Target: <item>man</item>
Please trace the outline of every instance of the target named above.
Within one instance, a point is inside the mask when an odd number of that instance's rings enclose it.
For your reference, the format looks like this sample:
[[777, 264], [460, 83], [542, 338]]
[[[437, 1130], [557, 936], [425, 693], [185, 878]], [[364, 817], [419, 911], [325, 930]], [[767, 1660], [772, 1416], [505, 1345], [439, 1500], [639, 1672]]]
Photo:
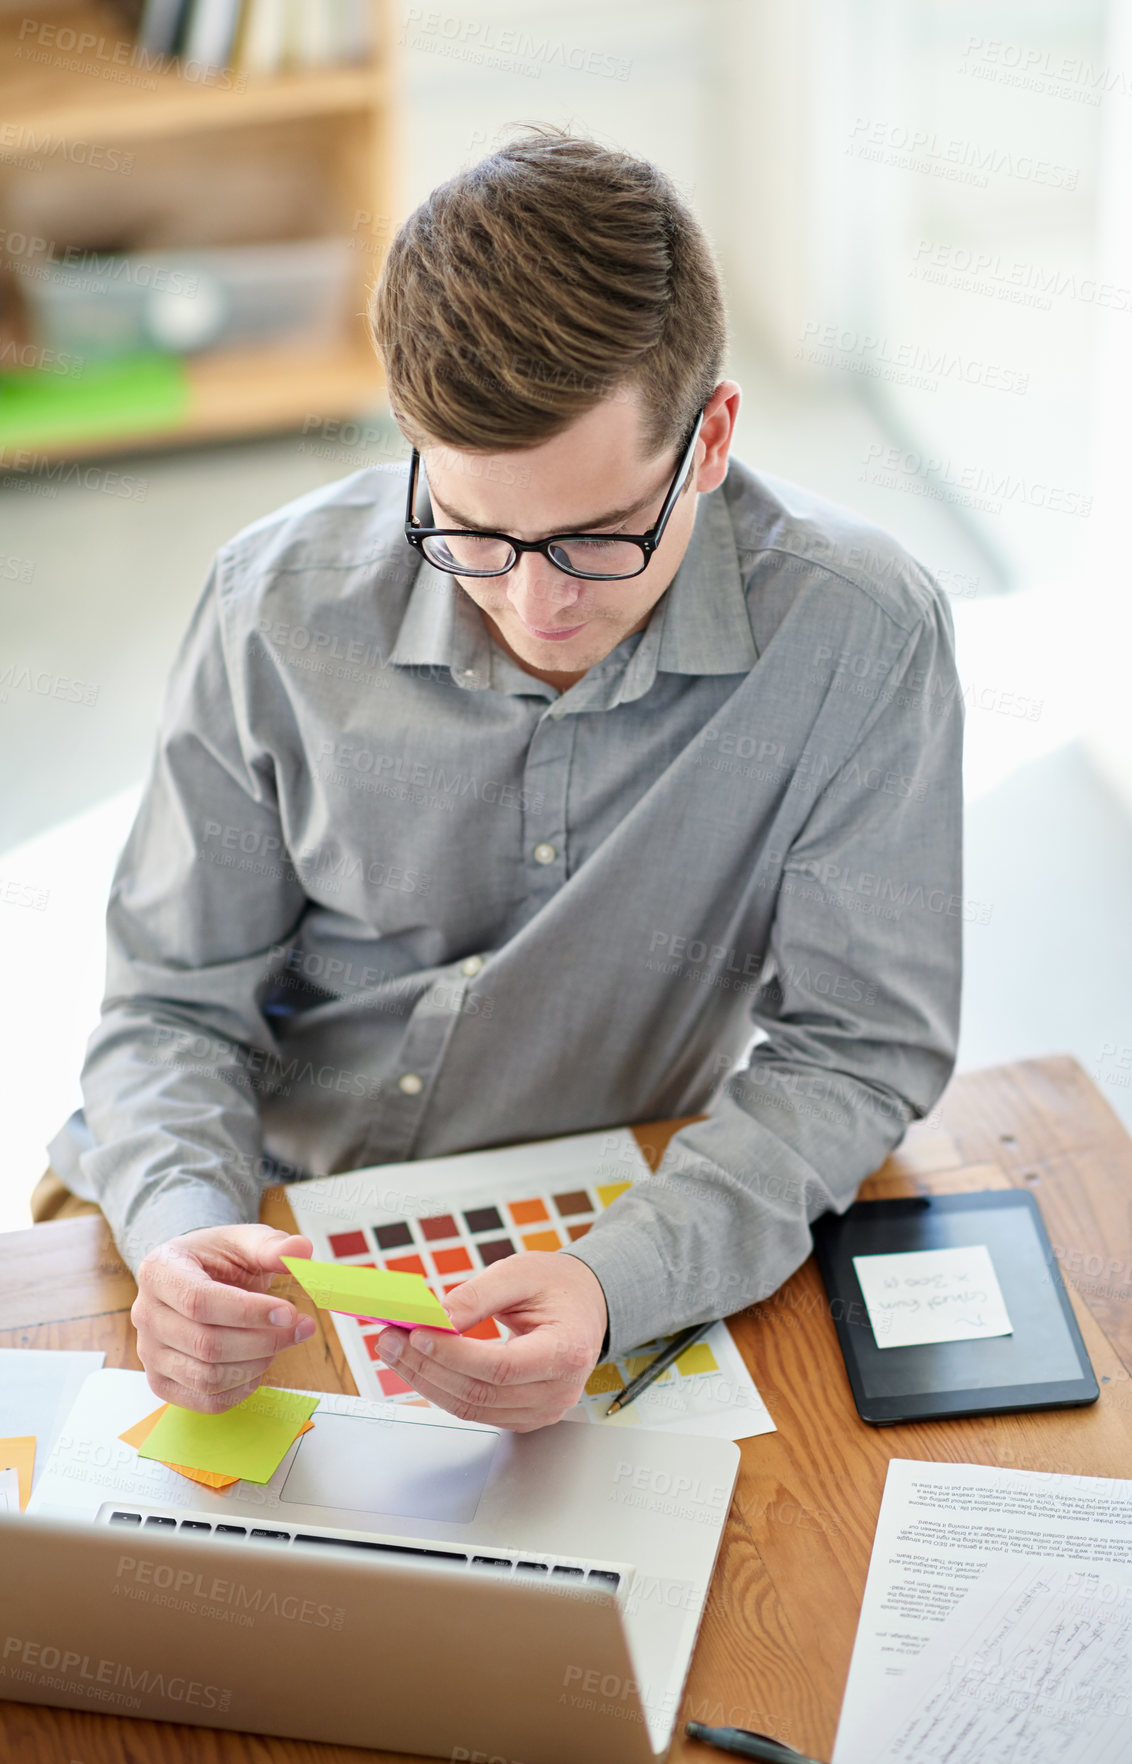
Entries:
[[266, 1290], [283, 1254], [312, 1248], [254, 1223], [262, 1183], [707, 1110], [673, 1140], [654, 1179], [634, 1185], [568, 1252], [516, 1254], [466, 1281], [446, 1301], [458, 1329], [494, 1314], [514, 1333], [505, 1343], [386, 1329], [378, 1348], [421, 1393], [455, 1413], [520, 1431], [560, 1419], [599, 1357], [766, 1298], [808, 1255], [812, 1219], [849, 1204], [860, 1182], [939, 1095], [953, 1066], [960, 979], [960, 732], [949, 613], [940, 589], [891, 539], [848, 514], [729, 459], [740, 389], [722, 375], [726, 331], [719, 279], [703, 231], [655, 167], [554, 131], [532, 131], [433, 193], [395, 238], [370, 314], [398, 423], [417, 449], [410, 472], [365, 470], [257, 522], [222, 549], [172, 672], [156, 761], [110, 896], [108, 994], [84, 1064], [84, 1107], [52, 1144], [53, 1163], [71, 1190], [99, 1201], [138, 1280], [138, 1349], [157, 1396], [209, 1412], [231, 1406], [263, 1379], [273, 1355], [312, 1326]]

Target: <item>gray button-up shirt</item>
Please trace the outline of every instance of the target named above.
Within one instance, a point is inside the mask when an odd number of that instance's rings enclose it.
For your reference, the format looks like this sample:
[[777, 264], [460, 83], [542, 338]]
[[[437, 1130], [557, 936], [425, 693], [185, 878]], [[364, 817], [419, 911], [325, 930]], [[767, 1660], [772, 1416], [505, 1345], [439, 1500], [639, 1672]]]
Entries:
[[721, 488], [700, 497], [689, 550], [646, 624], [564, 693], [526, 673], [491, 641], [480, 611], [453, 579], [419, 560], [403, 538], [404, 469], [361, 471], [254, 524], [221, 549], [172, 671], [153, 770], [111, 890], [107, 994], [83, 1069], [84, 1105], [52, 1143], [53, 1165], [75, 1191], [98, 1199], [132, 1268], [152, 1245], [192, 1228], [254, 1219], [265, 1182], [705, 1111], [673, 1140], [655, 1177], [635, 1184], [571, 1250], [597, 1273], [608, 1300], [611, 1353], [769, 1296], [809, 1254], [811, 1220], [850, 1203], [861, 1181], [939, 1095], [954, 1065], [961, 968], [961, 710], [948, 605], [938, 586], [890, 537], [804, 491], [733, 462]]

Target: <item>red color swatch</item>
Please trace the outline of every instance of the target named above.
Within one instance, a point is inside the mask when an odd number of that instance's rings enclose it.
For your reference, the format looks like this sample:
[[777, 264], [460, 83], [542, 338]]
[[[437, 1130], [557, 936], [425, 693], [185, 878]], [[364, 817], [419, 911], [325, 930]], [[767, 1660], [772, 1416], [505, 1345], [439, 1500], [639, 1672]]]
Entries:
[[433, 1242], [455, 1237], [459, 1234], [456, 1222], [452, 1214], [429, 1218], [421, 1218], [416, 1221], [418, 1229], [427, 1242]]
[[329, 1244], [334, 1257], [341, 1258], [366, 1253], [369, 1247], [362, 1231], [354, 1231], [329, 1236]]

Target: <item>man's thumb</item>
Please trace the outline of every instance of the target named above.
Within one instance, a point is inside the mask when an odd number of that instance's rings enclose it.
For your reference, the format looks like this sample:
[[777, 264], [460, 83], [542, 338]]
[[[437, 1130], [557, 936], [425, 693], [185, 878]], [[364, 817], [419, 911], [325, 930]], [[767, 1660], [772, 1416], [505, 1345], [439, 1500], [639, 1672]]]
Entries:
[[444, 1296], [442, 1303], [454, 1327], [463, 1333], [491, 1315], [493, 1306], [491, 1299], [486, 1293], [481, 1295], [478, 1278], [472, 1278], [460, 1284]]
[[258, 1240], [248, 1244], [250, 1257], [265, 1271], [286, 1272], [281, 1257], [285, 1255], [295, 1258], [310, 1259], [313, 1254], [313, 1245], [310, 1239], [298, 1234], [290, 1234], [280, 1229], [266, 1226], [260, 1226], [253, 1228], [262, 1233]]

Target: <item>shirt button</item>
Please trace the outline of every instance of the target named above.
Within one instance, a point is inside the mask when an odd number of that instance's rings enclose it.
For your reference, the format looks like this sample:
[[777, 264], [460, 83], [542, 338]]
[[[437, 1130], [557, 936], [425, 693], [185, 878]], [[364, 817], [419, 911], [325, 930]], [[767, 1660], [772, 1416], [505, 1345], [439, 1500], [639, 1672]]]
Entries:
[[478, 974], [484, 966], [484, 959], [477, 955], [468, 958], [461, 963], [461, 973], [465, 976], [471, 978]]
[[409, 1095], [416, 1095], [423, 1089], [423, 1079], [415, 1073], [406, 1073], [399, 1079], [399, 1087], [402, 1092]]
[[535, 846], [533, 853], [536, 862], [543, 865], [547, 865], [555, 861], [558, 854], [556, 848], [550, 843], [542, 842]]

